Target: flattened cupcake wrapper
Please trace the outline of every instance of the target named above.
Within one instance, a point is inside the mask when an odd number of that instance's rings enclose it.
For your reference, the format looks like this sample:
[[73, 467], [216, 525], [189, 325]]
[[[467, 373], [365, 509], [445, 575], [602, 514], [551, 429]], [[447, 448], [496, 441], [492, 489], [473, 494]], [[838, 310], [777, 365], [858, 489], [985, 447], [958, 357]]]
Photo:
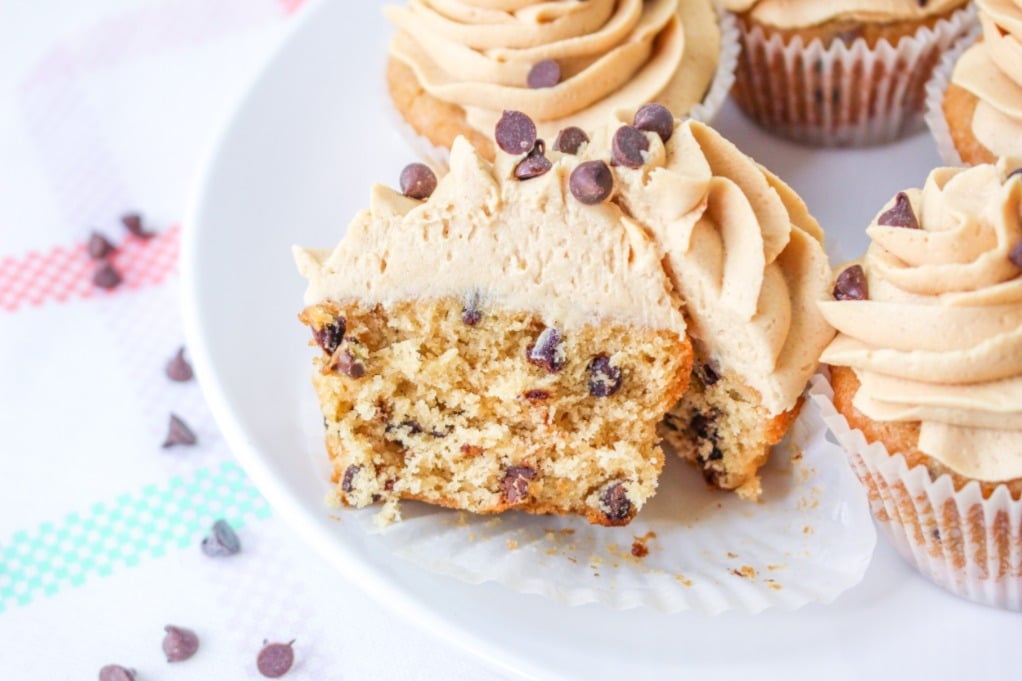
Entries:
[[939, 154], [948, 166], [960, 166], [965, 165], [953, 142], [949, 125], [944, 113], [943, 106], [945, 95], [950, 84], [954, 66], [961, 55], [981, 37], [982, 32], [978, 24], [953, 45], [943, 56], [926, 86], [926, 108], [925, 121], [936, 142]]
[[945, 474], [933, 480], [925, 466], [909, 467], [904, 457], [890, 455], [882, 443], [868, 443], [862, 431], [850, 427], [846, 419], [834, 408], [832, 387], [825, 378], [816, 375], [810, 384], [809, 397], [817, 405], [830, 432], [847, 452], [857, 476], [867, 489], [871, 510], [882, 530], [906, 561], [937, 585], [954, 594], [981, 604], [1011, 610], [1022, 610], [1022, 500], [1013, 500], [1006, 486], [1001, 486], [988, 498], [984, 499], [978, 483], [971, 483], [956, 492], [950, 476]]
[[918, 129], [922, 123], [925, 100], [924, 87], [941, 55], [975, 26], [976, 10], [971, 4], [936, 23], [933, 28], [922, 27], [914, 35], [903, 38], [894, 46], [882, 40], [872, 48], [860, 37], [850, 45], [838, 40], [825, 49], [821, 40], [813, 40], [806, 46], [800, 36], [786, 43], [780, 33], [768, 35], [759, 25], [741, 32], [743, 56], [738, 65], [735, 97], [742, 109], [764, 128], [783, 137], [802, 143], [823, 146], [863, 146], [890, 142]]

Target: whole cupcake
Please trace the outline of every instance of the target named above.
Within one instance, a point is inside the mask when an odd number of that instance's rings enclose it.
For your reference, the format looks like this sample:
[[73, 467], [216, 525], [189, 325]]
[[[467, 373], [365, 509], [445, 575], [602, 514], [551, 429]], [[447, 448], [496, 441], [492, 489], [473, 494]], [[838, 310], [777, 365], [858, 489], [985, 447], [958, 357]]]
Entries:
[[834, 301], [820, 304], [825, 317], [840, 332], [822, 356], [831, 367], [834, 406], [830, 408], [826, 386], [815, 385], [813, 398], [822, 398], [832, 432], [849, 452], [856, 471], [868, 489], [874, 514], [903, 555], [934, 582], [957, 594], [994, 606], [1022, 610], [1022, 393], [1022, 225], [1020, 221], [1021, 178], [999, 166], [981, 165], [968, 169], [934, 169], [923, 188], [899, 193], [867, 229], [872, 242], [863, 260], [842, 270], [835, 280]]
[[766, 130], [796, 141], [827, 146], [857, 146], [889, 142], [919, 128], [925, 108], [925, 85], [943, 53], [972, 28], [974, 17], [965, 0], [723, 0], [724, 7], [737, 13], [743, 53], [738, 65], [734, 95], [741, 109]]
[[617, 109], [635, 110], [646, 102], [657, 101], [678, 114], [708, 120], [716, 112], [731, 86], [738, 47], [732, 18], [718, 14], [711, 0], [592, 0], [588, 2], [553, 2], [537, 0], [410, 0], [406, 6], [387, 6], [385, 14], [397, 30], [391, 42], [386, 82], [394, 105], [427, 156], [441, 162], [456, 136], [463, 135], [487, 158], [494, 158], [493, 128], [504, 110], [523, 111], [535, 121], [539, 136], [552, 144], [556, 133], [569, 126], [591, 131]]

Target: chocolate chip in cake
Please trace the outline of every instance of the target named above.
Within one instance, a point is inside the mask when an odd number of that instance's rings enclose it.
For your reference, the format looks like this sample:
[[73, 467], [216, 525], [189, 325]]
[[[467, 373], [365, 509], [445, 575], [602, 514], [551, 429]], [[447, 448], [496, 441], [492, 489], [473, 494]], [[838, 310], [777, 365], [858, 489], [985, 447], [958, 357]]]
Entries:
[[119, 665], [107, 665], [99, 670], [99, 681], [136, 681], [136, 672]]
[[553, 145], [555, 150], [567, 154], [577, 154], [582, 144], [589, 142], [589, 136], [580, 128], [575, 126], [571, 126], [561, 130], [558, 134]]
[[184, 352], [185, 348], [182, 346], [167, 364], [165, 370], [167, 377], [171, 380], [177, 382], [185, 382], [190, 381], [193, 377], [193, 371], [191, 366], [184, 357]]
[[344, 318], [339, 316], [334, 319], [331, 323], [325, 325], [319, 329], [313, 329], [314, 341], [323, 349], [326, 354], [332, 355], [343, 340], [346, 330], [346, 322]]
[[868, 283], [863, 268], [859, 265], [852, 265], [841, 272], [836, 279], [833, 294], [835, 300], [844, 301], [859, 301], [868, 299]]
[[611, 195], [614, 184], [613, 175], [609, 167], [602, 161], [594, 160], [584, 162], [578, 165], [572, 172], [569, 179], [569, 187], [572, 194], [579, 202], [588, 205], [594, 205], [600, 203]]
[[531, 401], [540, 401], [550, 399], [550, 394], [548, 391], [540, 389], [531, 389], [522, 394], [524, 398]]
[[148, 239], [154, 236], [155, 232], [149, 231], [144, 228], [141, 214], [134, 212], [123, 214], [120, 221], [130, 233], [138, 238]]
[[168, 662], [177, 662], [189, 659], [197, 652], [199, 645], [199, 640], [195, 632], [189, 629], [170, 625], [166, 625], [165, 630], [165, 636], [162, 643], [162, 648]]
[[543, 368], [550, 373], [555, 373], [562, 369], [566, 361], [561, 343], [562, 339], [560, 332], [552, 327], [546, 327], [541, 333], [534, 344], [527, 347], [527, 359], [530, 363]]
[[601, 498], [602, 509], [606, 518], [613, 523], [617, 523], [630, 519], [632, 512], [632, 504], [627, 495], [623, 482], [615, 482], [606, 488]]
[[536, 127], [532, 120], [524, 113], [517, 111], [504, 111], [495, 128], [495, 138], [499, 147], [507, 153], [515, 155], [525, 153], [533, 149], [537, 138]]
[[625, 125], [618, 128], [613, 137], [612, 144], [612, 160], [619, 165], [632, 168], [637, 168], [643, 165], [644, 159], [642, 152], [648, 151], [649, 142], [645, 134], [634, 127]]
[[606, 397], [614, 394], [619, 390], [622, 380], [622, 373], [620, 368], [612, 365], [608, 356], [600, 355], [593, 358], [587, 366], [588, 380], [588, 388], [591, 395], [597, 397]]
[[260, 674], [268, 678], [279, 678], [290, 670], [294, 662], [293, 640], [287, 643], [269, 643], [265, 642], [257, 657], [257, 668]]
[[101, 260], [107, 257], [114, 249], [112, 243], [103, 235], [96, 231], [92, 231], [87, 244], [87, 251], [90, 258], [94, 260]]
[[699, 377], [705, 387], [709, 387], [714, 385], [719, 381], [720, 377], [719, 375], [710, 364], [704, 364], [701, 368]]
[[1007, 182], [1016, 177], [1022, 179], [1022, 167], [1021, 167], [1014, 170], [1007, 175], [1005, 182]]
[[211, 532], [201, 541], [201, 548], [204, 554], [211, 557], [224, 557], [234, 555], [240, 552], [241, 548], [240, 540], [231, 526], [223, 519], [219, 519], [212, 524]]
[[363, 377], [366, 372], [366, 367], [364, 362], [353, 355], [350, 349], [346, 349], [339, 354], [335, 363], [334, 368], [339, 372], [352, 378], [358, 379]]
[[510, 504], [516, 504], [527, 498], [529, 485], [530, 481], [536, 478], [537, 472], [533, 467], [522, 465], [508, 467], [500, 483], [505, 500]]
[[552, 167], [552, 163], [545, 156], [545, 146], [543, 140], [537, 139], [533, 148], [525, 158], [515, 167], [514, 172], [515, 177], [520, 180], [526, 180], [546, 174]]
[[179, 445], [190, 446], [197, 443], [197, 437], [187, 424], [179, 417], [172, 413], [169, 419], [168, 432], [165, 440], [162, 445], [163, 448], [168, 448]]
[[1010, 261], [1018, 268], [1022, 270], [1022, 239], [1020, 239], [1010, 251], [1008, 256]]
[[433, 171], [423, 163], [410, 163], [401, 171], [399, 181], [403, 195], [414, 199], [424, 200], [431, 196], [437, 186], [437, 178]]
[[359, 465], [353, 464], [346, 468], [342, 479], [341, 488], [344, 493], [351, 493], [354, 489], [353, 484], [356, 476], [363, 467]]
[[894, 206], [883, 213], [877, 218], [877, 224], [881, 226], [902, 227], [902, 228], [919, 229], [919, 224], [912, 207], [911, 201], [905, 192], [899, 192], [896, 197]]
[[529, 88], [535, 89], [552, 87], [558, 84], [561, 79], [561, 69], [557, 61], [551, 59], [547, 59], [536, 63], [531, 68], [527, 76], [527, 84]]
[[122, 278], [118, 271], [108, 262], [103, 262], [94, 273], [92, 279], [94, 285], [105, 290], [110, 290], [115, 288], [121, 284]]
[[670, 110], [662, 105], [654, 103], [650, 103], [641, 107], [636, 113], [633, 120], [633, 126], [640, 131], [656, 132], [663, 142], [667, 142], [673, 134], [674, 128], [674, 117]]
[[689, 421], [689, 429], [698, 438], [702, 440], [711, 439], [715, 439], [716, 432], [711, 432], [710, 427], [713, 421], [713, 418], [701, 412], [698, 412], [693, 414]]

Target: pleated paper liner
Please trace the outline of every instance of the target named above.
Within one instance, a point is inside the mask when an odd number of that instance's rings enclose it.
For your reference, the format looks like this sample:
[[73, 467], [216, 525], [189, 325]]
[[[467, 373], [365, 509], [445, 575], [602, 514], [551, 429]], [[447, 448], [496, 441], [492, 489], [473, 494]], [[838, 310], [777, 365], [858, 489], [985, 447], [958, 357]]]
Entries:
[[926, 86], [926, 108], [925, 121], [936, 142], [939, 154], [948, 166], [958, 166], [965, 165], [953, 142], [949, 125], [944, 113], [943, 106], [945, 95], [950, 84], [954, 66], [961, 55], [983, 35], [980, 29], [978, 25], [971, 31], [958, 41], [942, 58]]

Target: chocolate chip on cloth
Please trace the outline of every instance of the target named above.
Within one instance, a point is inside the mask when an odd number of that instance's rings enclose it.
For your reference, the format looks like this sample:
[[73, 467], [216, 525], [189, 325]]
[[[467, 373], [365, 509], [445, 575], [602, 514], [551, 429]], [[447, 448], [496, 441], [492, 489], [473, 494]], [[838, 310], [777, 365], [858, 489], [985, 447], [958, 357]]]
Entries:
[[119, 272], [108, 262], [104, 262], [93, 274], [92, 281], [94, 285], [105, 290], [111, 290], [122, 284], [122, 278]]
[[530, 363], [543, 368], [550, 373], [556, 373], [562, 369], [566, 361], [561, 345], [562, 337], [559, 331], [552, 327], [547, 327], [541, 333], [534, 344], [527, 347], [527, 359]]
[[648, 151], [649, 141], [643, 132], [634, 127], [625, 125], [618, 128], [613, 137], [612, 144], [612, 158], [615, 163], [622, 166], [633, 168], [641, 167], [645, 161], [642, 152]]
[[571, 126], [560, 130], [554, 142], [554, 149], [559, 152], [573, 155], [577, 153], [581, 145], [590, 141], [588, 135], [580, 128], [575, 126]]
[[224, 519], [218, 519], [213, 525], [209, 534], [201, 541], [201, 548], [204, 554], [211, 557], [222, 557], [234, 555], [240, 552], [241, 548], [240, 540], [231, 526]]
[[584, 162], [578, 165], [572, 172], [569, 179], [569, 188], [573, 196], [580, 202], [587, 205], [593, 205], [598, 204], [609, 197], [613, 191], [614, 183], [612, 172], [604, 161], [594, 160]]
[[634, 127], [639, 130], [657, 133], [661, 140], [666, 143], [674, 133], [674, 117], [670, 110], [660, 104], [650, 103], [641, 107], [636, 113], [633, 120]]
[[168, 662], [172, 663], [186, 660], [190, 658], [197, 652], [199, 645], [199, 640], [195, 632], [189, 629], [170, 625], [164, 627], [166, 633], [162, 643], [162, 648]]
[[552, 168], [552, 164], [545, 156], [545, 146], [543, 140], [538, 139], [533, 148], [525, 158], [515, 167], [514, 176], [520, 180], [526, 180], [543, 175]]
[[833, 294], [835, 299], [841, 301], [859, 301], [868, 299], [868, 283], [863, 268], [859, 265], [852, 265], [841, 272], [836, 279]]
[[293, 640], [287, 643], [267, 643], [264, 639], [264, 646], [259, 652], [257, 658], [257, 668], [260, 674], [268, 678], [279, 678], [286, 674], [291, 668], [294, 662]]
[[536, 63], [530, 70], [527, 77], [527, 84], [529, 88], [535, 89], [553, 87], [559, 83], [561, 79], [561, 70], [557, 61], [548, 59]]
[[167, 448], [178, 445], [190, 446], [197, 443], [197, 437], [187, 424], [179, 417], [171, 413], [168, 428], [168, 433], [162, 447]]
[[528, 152], [533, 149], [537, 138], [537, 132], [534, 122], [525, 114], [518, 111], [504, 111], [495, 128], [495, 139], [499, 147], [507, 153], [516, 155]]
[[121, 222], [130, 233], [135, 236], [144, 239], [148, 239], [155, 236], [155, 232], [149, 231], [144, 229], [141, 213], [132, 212], [122, 215]]
[[103, 235], [98, 232], [93, 231], [90, 236], [87, 245], [87, 251], [90, 258], [94, 260], [101, 260], [107, 257], [114, 249], [112, 243]]
[[182, 346], [166, 366], [165, 373], [170, 380], [177, 382], [185, 382], [190, 381], [193, 377], [193, 371], [191, 366], [184, 357], [184, 352], [185, 348]]
[[588, 386], [590, 394], [596, 397], [606, 397], [614, 394], [619, 390], [622, 380], [621, 368], [611, 365], [609, 356], [600, 355], [593, 358], [587, 366], [588, 380]]
[[119, 665], [107, 665], [100, 669], [98, 677], [99, 681], [137, 681], [136, 672]]
[[877, 224], [881, 226], [886, 226], [916, 229], [920, 228], [917, 218], [913, 210], [910, 200], [905, 192], [899, 192], [896, 197], [894, 206], [880, 215], [877, 219]]
[[536, 470], [528, 466], [520, 465], [518, 466], [510, 466], [506, 471], [500, 483], [505, 500], [510, 504], [517, 504], [527, 498], [530, 481], [536, 478], [537, 474]]
[[415, 199], [423, 200], [431, 196], [437, 185], [437, 179], [435, 174], [429, 167], [422, 163], [411, 163], [402, 170], [399, 179], [401, 192], [406, 196]]

